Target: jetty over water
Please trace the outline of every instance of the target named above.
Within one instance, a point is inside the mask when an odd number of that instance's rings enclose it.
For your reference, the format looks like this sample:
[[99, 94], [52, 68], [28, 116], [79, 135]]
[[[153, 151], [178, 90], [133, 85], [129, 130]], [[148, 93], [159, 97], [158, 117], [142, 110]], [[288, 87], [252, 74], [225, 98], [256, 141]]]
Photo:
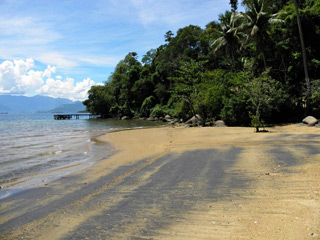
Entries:
[[80, 119], [80, 117], [84, 116], [88, 116], [89, 119], [95, 119], [101, 117], [100, 115], [93, 115], [89, 113], [77, 113], [75, 114], [55, 114], [54, 116], [54, 120], [69, 120], [74, 118], [75, 119]]

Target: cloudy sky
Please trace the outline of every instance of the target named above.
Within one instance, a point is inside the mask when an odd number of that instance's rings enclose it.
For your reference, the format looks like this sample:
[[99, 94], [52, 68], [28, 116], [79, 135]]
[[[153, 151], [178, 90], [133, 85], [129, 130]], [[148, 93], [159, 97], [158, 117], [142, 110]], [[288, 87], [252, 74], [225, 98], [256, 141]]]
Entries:
[[230, 9], [229, 0], [56, 0], [52, 1], [44, 0], [0, 0], [0, 94], [18, 94], [30, 96], [37, 94], [54, 97], [63, 97], [75, 100], [85, 100], [88, 89], [93, 85], [106, 81], [116, 65], [129, 52], [136, 51], [141, 58], [149, 49], [155, 48], [164, 43], [164, 34], [169, 30], [175, 32], [180, 28], [193, 24], [203, 27], [212, 20], [217, 20], [219, 14]]

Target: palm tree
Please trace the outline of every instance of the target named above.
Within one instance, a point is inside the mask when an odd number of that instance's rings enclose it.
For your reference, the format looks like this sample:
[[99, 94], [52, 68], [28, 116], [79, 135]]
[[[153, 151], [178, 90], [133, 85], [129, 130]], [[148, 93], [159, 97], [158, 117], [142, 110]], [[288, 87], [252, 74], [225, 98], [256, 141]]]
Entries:
[[247, 23], [247, 28], [249, 29], [250, 33], [247, 38], [253, 38], [256, 44], [257, 54], [261, 54], [263, 60], [264, 68], [267, 69], [267, 63], [265, 55], [265, 49], [266, 37], [268, 36], [267, 31], [271, 23], [280, 22], [283, 20], [276, 19], [277, 14], [271, 14], [272, 9], [271, 0], [243, 0], [243, 4], [246, 8], [247, 12], [241, 14]]
[[308, 71], [307, 64], [306, 52], [305, 47], [303, 34], [301, 22], [300, 18], [298, 5], [297, 0], [294, 0], [294, 2], [297, 18], [299, 32], [301, 44], [303, 60], [304, 69], [306, 86], [307, 94], [307, 112], [309, 109], [309, 99], [311, 94], [310, 89], [310, 83]]
[[224, 15], [221, 14], [219, 17], [220, 23], [217, 28], [213, 29], [216, 34], [217, 38], [212, 42], [211, 46], [215, 53], [223, 48], [226, 52], [226, 55], [230, 55], [232, 60], [233, 66], [235, 65], [235, 55], [237, 50], [238, 50], [242, 40], [246, 38], [242, 28], [243, 26], [241, 23], [241, 16], [239, 13], [226, 11]]

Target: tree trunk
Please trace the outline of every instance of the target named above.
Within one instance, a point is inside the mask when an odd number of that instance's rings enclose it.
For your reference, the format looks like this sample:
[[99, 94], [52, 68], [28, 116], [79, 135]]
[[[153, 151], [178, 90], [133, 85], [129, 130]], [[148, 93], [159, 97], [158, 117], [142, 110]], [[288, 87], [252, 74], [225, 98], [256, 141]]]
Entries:
[[255, 38], [257, 52], [257, 56], [258, 58], [260, 54], [261, 54], [265, 70], [267, 69], [267, 65], [265, 55], [264, 48], [262, 44], [261, 45], [261, 40], [259, 40], [259, 38], [257, 34], [256, 33]]
[[260, 104], [259, 104], [256, 110], [256, 132], [259, 132], [260, 122], [260, 112], [259, 107], [260, 109]]
[[231, 51], [232, 63], [232, 68], [235, 69], [235, 59], [233, 49], [233, 47], [231, 47]]
[[307, 65], [307, 61], [305, 47], [303, 34], [301, 22], [300, 18], [298, 5], [297, 0], [294, 0], [294, 2], [297, 18], [299, 32], [301, 44], [303, 60], [304, 71], [305, 75], [305, 80], [307, 91], [307, 97], [306, 101], [307, 107], [307, 113], [309, 112], [309, 108], [310, 108], [309, 104], [309, 100], [311, 95], [310, 88], [310, 83], [308, 71]]
[[262, 48], [261, 52], [263, 60], [265, 70], [267, 70], [267, 64], [264, 51]]

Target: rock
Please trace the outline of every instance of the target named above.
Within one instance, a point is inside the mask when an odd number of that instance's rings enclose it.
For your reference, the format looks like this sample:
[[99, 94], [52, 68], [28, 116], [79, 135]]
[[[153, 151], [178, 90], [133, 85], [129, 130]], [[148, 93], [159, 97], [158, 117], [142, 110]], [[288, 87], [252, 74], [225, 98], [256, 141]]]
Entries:
[[163, 121], [170, 122], [171, 122], [173, 118], [169, 115], [166, 115], [163, 119]]
[[206, 122], [205, 125], [207, 127], [208, 127], [215, 125], [211, 122]]
[[200, 124], [202, 123], [202, 119], [200, 115], [196, 114], [196, 116], [194, 116], [185, 123], [188, 123], [193, 125]]
[[151, 121], [155, 121], [155, 118], [151, 117], [150, 117], [145, 120]]
[[171, 125], [176, 125], [174, 124], [178, 123], [178, 120], [174, 119], [173, 118], [170, 122]]
[[226, 127], [226, 126], [223, 120], [218, 120], [216, 121], [215, 122], [215, 126], [218, 127]]
[[308, 126], [313, 126], [317, 124], [318, 122], [318, 121], [315, 117], [311, 116], [309, 116], [305, 118], [301, 121], [305, 124], [308, 124]]
[[123, 116], [122, 115], [121, 120], [128, 120], [131, 119], [127, 116]]

